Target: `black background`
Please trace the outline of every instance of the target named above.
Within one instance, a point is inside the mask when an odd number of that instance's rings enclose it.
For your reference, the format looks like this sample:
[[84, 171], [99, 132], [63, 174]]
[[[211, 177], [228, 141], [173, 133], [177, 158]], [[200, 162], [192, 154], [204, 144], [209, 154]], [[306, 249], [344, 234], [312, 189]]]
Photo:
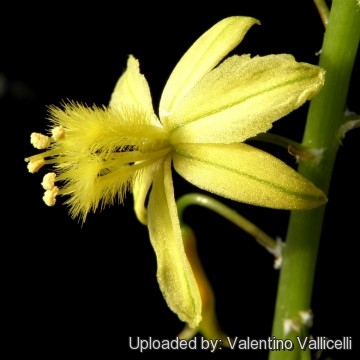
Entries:
[[[142, 72], [148, 80], [156, 109], [165, 81], [180, 57], [201, 34], [222, 18], [234, 15], [252, 16], [259, 19], [263, 25], [253, 27], [235, 52], [264, 55], [272, 53], [292, 53], [297, 60], [317, 64], [324, 30], [312, 1], [285, 2], [249, 1], [234, 3], [224, 2], [197, 10], [187, 6], [165, 5], [146, 8], [139, 4], [128, 4], [128, 9], [102, 6], [78, 8], [71, 6], [12, 9], [6, 15], [12, 20], [3, 25], [0, 64], [0, 116], [6, 129], [3, 133], [3, 157], [6, 165], [3, 169], [3, 252], [4, 297], [9, 301], [4, 313], [9, 319], [7, 337], [14, 355], [22, 353], [44, 358], [93, 355], [100, 359], [116, 358], [129, 352], [128, 336], [158, 339], [173, 339], [184, 326], [167, 307], [156, 282], [156, 264], [146, 228], [136, 221], [132, 208], [132, 197], [128, 196], [124, 206], [118, 205], [90, 215], [83, 227], [68, 216], [66, 207], [59, 202], [51, 209], [42, 203], [41, 174], [30, 175], [27, 171], [23, 158], [36, 152], [29, 143], [30, 132], [43, 132], [48, 127], [46, 106], [52, 104], [59, 105], [62, 100], [69, 99], [88, 104], [107, 104], [116, 81], [125, 69], [128, 54], [132, 54], [139, 59]], [[185, 212], [185, 218], [197, 233], [199, 253], [216, 294], [218, 318], [223, 328], [231, 337], [263, 339], [270, 337], [278, 274], [272, 267], [273, 258], [246, 234], [208, 210], [192, 207]], [[359, 239], [358, 219], [359, 181], [359, 129], [348, 134], [340, 148], [332, 182], [318, 261], [312, 308], [315, 315], [312, 335], [334, 338], [353, 335], [353, 348], [358, 348], [359, 340], [354, 331], [358, 316], [358, 297], [355, 293], [358, 283], [358, 254], [355, 246]], [[272, 236], [285, 237], [289, 212], [265, 209], [223, 200], [229, 205], [253, 221]], [[307, 110], [306, 105], [276, 123], [271, 131], [301, 141]], [[357, 60], [350, 88], [348, 105], [351, 110], [359, 112], [359, 58]], [[249, 359], [267, 359], [267, 352], [221, 350], [221, 352]], [[174, 173], [176, 196], [198, 190]], [[263, 147], [295, 168], [295, 160], [283, 150], [270, 146]], [[333, 359], [353, 359], [355, 351], [332, 352]]]

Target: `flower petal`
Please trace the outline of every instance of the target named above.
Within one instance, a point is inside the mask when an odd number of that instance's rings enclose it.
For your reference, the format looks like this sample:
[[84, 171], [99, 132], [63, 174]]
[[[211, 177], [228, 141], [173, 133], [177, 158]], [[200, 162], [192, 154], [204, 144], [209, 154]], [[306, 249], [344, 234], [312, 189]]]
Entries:
[[324, 84], [324, 70], [316, 66], [305, 63], [298, 63], [291, 55], [282, 54], [251, 58], [247, 55], [230, 57], [204, 77], [183, 100], [180, 107], [173, 111], [171, 115], [172, 124], [177, 124], [177, 128], [173, 127], [171, 139], [172, 143], [184, 142], [205, 143], [209, 142], [223, 143], [242, 142], [248, 138], [254, 136], [271, 128], [273, 122], [286, 115], [316, 95]]
[[128, 59], [126, 70], [119, 79], [112, 94], [109, 107], [116, 110], [121, 111], [124, 106], [131, 108], [137, 108], [151, 115], [152, 123], [150, 124], [157, 126], [161, 126], [153, 110], [152, 100], [150, 90], [147, 82], [144, 76], [140, 73], [139, 66], [139, 61], [130, 55]]
[[252, 17], [229, 17], [217, 23], [201, 36], [189, 49], [180, 60], [172, 72], [166, 84], [162, 94], [159, 109], [161, 122], [166, 126], [169, 121], [173, 125], [173, 118], [168, 116], [179, 106], [184, 96], [186, 96], [202, 77], [212, 69], [233, 49], [239, 44], [251, 26], [260, 22]]
[[147, 225], [147, 210], [145, 202], [150, 188], [152, 184], [154, 172], [159, 165], [159, 163], [155, 163], [143, 169], [139, 175], [135, 177], [132, 187], [133, 194], [134, 200], [134, 210], [138, 219], [142, 224]]
[[199, 323], [201, 319], [201, 299], [198, 287], [190, 265], [185, 253], [177, 212], [174, 195], [171, 171], [171, 158], [169, 155], [163, 164], [154, 175], [154, 179], [148, 206], [148, 226], [150, 235], [150, 239], [157, 258], [157, 276], [160, 288], [167, 303], [170, 309], [176, 313], [180, 319], [186, 322], [192, 327], [196, 327]]
[[175, 170], [188, 181], [201, 188], [211, 192], [237, 201], [260, 206], [283, 209], [305, 209], [318, 206], [326, 202], [326, 195], [306, 179], [278, 159], [267, 153], [248, 145], [242, 144], [182, 144], [176, 145], [173, 159]]
[[184, 245], [186, 254], [191, 266], [200, 291], [202, 302], [202, 320], [197, 328], [190, 328], [187, 324], [183, 330], [177, 337], [188, 340], [195, 336], [198, 331], [207, 339], [217, 339], [221, 340], [223, 346], [229, 346], [228, 338], [221, 328], [217, 319], [215, 308], [215, 295], [207, 277], [198, 255], [195, 235], [191, 228], [183, 224], [181, 228], [182, 232]]

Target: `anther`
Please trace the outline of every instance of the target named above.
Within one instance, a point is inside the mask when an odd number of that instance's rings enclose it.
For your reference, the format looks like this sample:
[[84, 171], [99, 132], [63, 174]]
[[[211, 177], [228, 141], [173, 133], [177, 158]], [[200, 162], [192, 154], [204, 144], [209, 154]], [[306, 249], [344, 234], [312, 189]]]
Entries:
[[47, 190], [51, 190], [53, 189], [55, 185], [55, 182], [56, 174], [53, 172], [49, 173], [48, 173], [45, 175], [41, 184], [44, 189]]
[[59, 192], [59, 188], [55, 186], [50, 190], [46, 190], [43, 197], [43, 201], [44, 201], [46, 205], [50, 206], [54, 206], [56, 202], [56, 196], [57, 196]]
[[50, 139], [48, 136], [38, 133], [32, 133], [30, 139], [31, 144], [37, 149], [45, 149], [50, 146]]
[[56, 141], [60, 139], [64, 138], [65, 132], [64, 128], [60, 125], [61, 126], [54, 127], [51, 132], [52, 132], [52, 138]]
[[37, 160], [34, 161], [30, 160], [27, 166], [28, 170], [30, 173], [34, 173], [38, 171], [45, 163], [45, 161], [42, 157], [41, 159]]

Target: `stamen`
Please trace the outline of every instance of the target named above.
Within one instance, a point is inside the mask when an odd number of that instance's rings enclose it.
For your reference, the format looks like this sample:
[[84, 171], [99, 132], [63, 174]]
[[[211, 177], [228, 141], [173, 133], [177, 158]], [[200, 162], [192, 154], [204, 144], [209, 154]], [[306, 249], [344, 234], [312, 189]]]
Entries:
[[56, 202], [56, 196], [57, 196], [59, 192], [59, 188], [56, 186], [50, 190], [46, 190], [43, 197], [43, 201], [44, 201], [46, 205], [50, 206], [54, 206]]
[[37, 149], [45, 149], [50, 146], [50, 138], [47, 136], [40, 133], [32, 133], [30, 139], [31, 144]]
[[61, 126], [54, 127], [51, 132], [52, 132], [52, 138], [56, 141], [60, 139], [63, 139], [65, 135], [65, 131], [63, 127], [60, 125]]
[[30, 160], [27, 166], [28, 170], [30, 173], [34, 173], [38, 171], [45, 163], [45, 162], [44, 158], [42, 158], [38, 160]]
[[49, 173], [48, 173], [45, 175], [41, 184], [44, 189], [47, 190], [51, 190], [53, 189], [55, 185], [55, 182], [56, 174], [53, 172]]

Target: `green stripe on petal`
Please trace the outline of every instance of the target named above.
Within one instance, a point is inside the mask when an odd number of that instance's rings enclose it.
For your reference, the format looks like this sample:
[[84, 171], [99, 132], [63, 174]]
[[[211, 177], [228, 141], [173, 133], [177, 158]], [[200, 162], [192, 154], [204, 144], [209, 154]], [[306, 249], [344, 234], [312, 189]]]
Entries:
[[202, 189], [237, 201], [259, 206], [282, 209], [306, 209], [318, 206], [326, 202], [326, 197], [324, 193], [286, 164], [269, 154], [246, 144], [180, 144], [175, 146], [173, 159], [176, 171], [187, 180]]
[[172, 72], [166, 84], [162, 94], [159, 110], [161, 120], [164, 126], [170, 125], [174, 125], [171, 117], [167, 118], [181, 102], [184, 96], [188, 94], [190, 91], [202, 77], [217, 65], [225, 56], [239, 44], [251, 26], [260, 22], [252, 17], [229, 17], [219, 22], [203, 34], [189, 49], [180, 60]]
[[190, 265], [185, 253], [175, 201], [171, 171], [171, 159], [169, 155], [163, 164], [154, 175], [154, 179], [148, 206], [148, 226], [151, 242], [155, 252], [157, 260], [157, 277], [161, 291], [170, 309], [176, 313], [180, 319], [186, 322], [192, 327], [197, 327], [201, 319], [201, 299], [198, 287]]
[[241, 142], [271, 128], [273, 122], [286, 115], [316, 95], [324, 84], [324, 70], [316, 66], [305, 63], [296, 62], [292, 55], [282, 54], [281, 55], [257, 56], [252, 58], [248, 55], [230, 57], [203, 78], [184, 99], [179, 108], [171, 114], [171, 121], [178, 126], [172, 128], [171, 143], [191, 142], [202, 143], [224, 143]]

